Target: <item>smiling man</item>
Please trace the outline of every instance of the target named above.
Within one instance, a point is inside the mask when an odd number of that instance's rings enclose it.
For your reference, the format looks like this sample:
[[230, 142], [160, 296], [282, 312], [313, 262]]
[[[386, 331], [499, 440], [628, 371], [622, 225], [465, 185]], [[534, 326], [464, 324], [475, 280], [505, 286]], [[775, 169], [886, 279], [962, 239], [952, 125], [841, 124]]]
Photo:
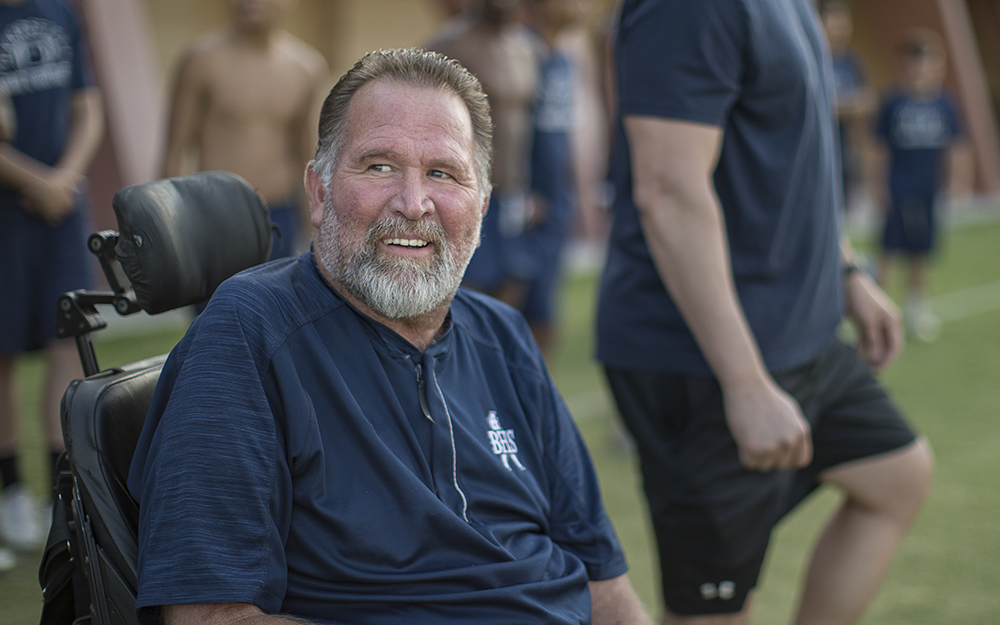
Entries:
[[305, 171], [312, 222], [320, 231], [312, 251], [295, 260], [276, 261], [239, 275], [222, 286], [167, 362], [133, 464], [129, 486], [141, 504], [138, 617], [145, 623], [267, 623], [289, 619], [333, 623], [649, 623], [628, 581], [623, 554], [600, 501], [597, 482], [585, 448], [521, 317], [493, 299], [457, 288], [477, 243], [490, 189], [491, 125], [488, 104], [477, 80], [456, 62], [426, 51], [399, 50], [366, 55], [335, 87], [323, 106], [316, 158]]

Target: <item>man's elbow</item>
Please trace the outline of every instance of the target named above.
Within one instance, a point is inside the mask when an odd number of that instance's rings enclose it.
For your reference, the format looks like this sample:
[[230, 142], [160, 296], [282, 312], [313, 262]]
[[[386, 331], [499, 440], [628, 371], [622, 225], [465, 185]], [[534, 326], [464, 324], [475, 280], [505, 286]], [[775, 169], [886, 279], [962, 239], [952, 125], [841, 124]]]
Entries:
[[589, 582], [592, 607], [592, 625], [652, 625], [652, 621], [638, 596], [635, 592], [627, 575], [623, 575], [607, 580]]

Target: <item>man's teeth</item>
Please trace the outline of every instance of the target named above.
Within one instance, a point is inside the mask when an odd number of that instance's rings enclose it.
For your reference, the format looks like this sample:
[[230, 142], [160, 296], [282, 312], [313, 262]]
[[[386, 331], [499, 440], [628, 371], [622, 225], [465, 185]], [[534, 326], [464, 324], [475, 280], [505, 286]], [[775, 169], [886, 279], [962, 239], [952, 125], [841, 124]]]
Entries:
[[388, 245], [394, 245], [408, 247], [424, 247], [428, 245], [428, 242], [424, 240], [412, 239], [390, 238], [392, 239], [384, 239], [383, 242]]

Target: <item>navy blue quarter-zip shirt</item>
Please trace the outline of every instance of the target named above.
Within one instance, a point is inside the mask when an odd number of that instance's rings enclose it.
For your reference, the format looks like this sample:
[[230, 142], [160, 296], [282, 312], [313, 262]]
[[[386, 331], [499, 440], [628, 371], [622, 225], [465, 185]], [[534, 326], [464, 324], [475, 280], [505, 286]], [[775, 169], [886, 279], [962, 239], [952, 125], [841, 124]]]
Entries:
[[446, 333], [423, 353], [394, 332], [353, 309], [322, 279], [309, 253], [296, 260], [279, 261], [244, 272], [223, 285], [166, 363], [131, 470], [129, 487], [140, 502], [140, 618], [153, 623], [151, 607], [164, 604], [250, 602], [269, 613], [286, 613], [321, 622], [368, 623], [588, 623], [591, 617], [587, 581], [609, 579], [627, 571], [623, 554], [601, 503], [598, 486], [587, 452], [522, 318], [510, 308], [474, 292], [460, 291], [452, 304]]

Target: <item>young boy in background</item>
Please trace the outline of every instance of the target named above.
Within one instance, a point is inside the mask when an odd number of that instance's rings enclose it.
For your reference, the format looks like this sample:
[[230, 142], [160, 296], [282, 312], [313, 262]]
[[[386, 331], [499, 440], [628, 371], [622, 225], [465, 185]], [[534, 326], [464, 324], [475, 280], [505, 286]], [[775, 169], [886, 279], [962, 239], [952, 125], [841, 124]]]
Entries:
[[926, 299], [927, 268], [929, 258], [936, 247], [936, 200], [946, 183], [954, 149], [961, 132], [956, 107], [943, 88], [946, 71], [946, 56], [941, 38], [932, 31], [918, 29], [907, 33], [901, 47], [901, 74], [898, 87], [885, 99], [877, 119], [876, 134], [882, 144], [884, 157], [888, 160], [886, 183], [888, 206], [882, 238], [882, 251], [879, 262], [878, 279], [883, 288], [889, 281], [892, 261], [900, 256], [905, 259], [908, 273], [904, 319], [907, 332], [919, 340], [933, 341], [940, 333], [940, 322], [930, 309]]

